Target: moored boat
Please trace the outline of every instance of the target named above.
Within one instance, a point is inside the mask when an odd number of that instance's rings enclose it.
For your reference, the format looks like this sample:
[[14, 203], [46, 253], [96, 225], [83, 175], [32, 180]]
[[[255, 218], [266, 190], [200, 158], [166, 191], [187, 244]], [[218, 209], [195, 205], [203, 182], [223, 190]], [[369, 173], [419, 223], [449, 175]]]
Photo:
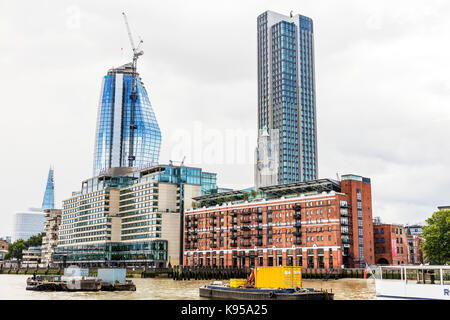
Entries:
[[229, 284], [224, 284], [219, 281], [213, 283], [199, 288], [199, 293], [200, 297], [216, 299], [255, 300], [334, 300], [334, 293], [326, 291], [319, 291], [312, 288], [302, 288], [301, 281], [301, 267], [255, 267], [247, 279], [231, 279]]
[[317, 291], [312, 288], [301, 288], [281, 289], [265, 288], [267, 289], [259, 288], [231, 288], [227, 285], [213, 285], [207, 285], [199, 288], [200, 297], [216, 299], [248, 300], [334, 300], [334, 294], [326, 291]]
[[131, 281], [125, 279], [126, 275], [126, 269], [98, 269], [98, 273], [97, 277], [89, 277], [89, 269], [81, 269], [75, 266], [72, 266], [64, 270], [64, 276], [36, 275], [27, 279], [27, 283], [26, 290], [41, 291], [123, 291], [136, 291], [136, 285]]
[[[382, 299], [425, 299], [450, 300], [450, 266], [428, 266], [423, 265], [419, 266], [379, 266], [375, 275], [376, 292], [376, 296]], [[390, 270], [395, 270], [400, 271], [400, 279], [392, 279], [387, 276]], [[384, 272], [385, 277], [382, 276]]]

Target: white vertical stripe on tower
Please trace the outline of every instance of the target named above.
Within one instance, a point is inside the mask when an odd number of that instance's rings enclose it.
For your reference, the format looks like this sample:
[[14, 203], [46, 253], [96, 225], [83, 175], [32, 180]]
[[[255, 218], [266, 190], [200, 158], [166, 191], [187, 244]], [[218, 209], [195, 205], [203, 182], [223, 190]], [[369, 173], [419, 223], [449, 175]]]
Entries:
[[112, 142], [111, 161], [111, 167], [121, 167], [121, 138], [123, 101], [123, 74], [116, 74], [115, 85], [114, 113], [113, 122]]

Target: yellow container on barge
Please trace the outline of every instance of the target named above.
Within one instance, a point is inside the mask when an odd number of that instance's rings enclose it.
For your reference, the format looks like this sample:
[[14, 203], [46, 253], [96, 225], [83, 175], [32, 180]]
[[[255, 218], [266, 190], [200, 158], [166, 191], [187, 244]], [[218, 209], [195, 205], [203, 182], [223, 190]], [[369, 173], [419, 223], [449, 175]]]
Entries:
[[230, 288], [238, 288], [245, 285], [247, 281], [247, 279], [243, 278], [245, 279], [238, 279], [234, 278], [236, 279], [230, 279]]
[[255, 267], [255, 288], [281, 288], [285, 289], [292, 288], [302, 288], [302, 282], [301, 267], [289, 266], [282, 266], [278, 267]]

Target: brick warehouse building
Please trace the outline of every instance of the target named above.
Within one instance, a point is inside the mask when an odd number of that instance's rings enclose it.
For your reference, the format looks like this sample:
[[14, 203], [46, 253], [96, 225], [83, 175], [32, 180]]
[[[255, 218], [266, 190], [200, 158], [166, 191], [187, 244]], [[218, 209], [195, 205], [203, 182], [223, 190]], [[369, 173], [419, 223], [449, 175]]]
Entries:
[[408, 255], [410, 248], [408, 244], [407, 234], [404, 227], [400, 225], [390, 224], [384, 224], [375, 219], [374, 224], [375, 258], [376, 264], [397, 265], [405, 265], [409, 264], [409, 255]]
[[198, 207], [185, 211], [184, 250], [184, 264], [192, 266], [231, 267], [280, 266], [292, 265], [307, 268], [339, 268], [343, 265], [347, 267], [361, 267], [365, 263], [374, 264], [371, 186], [370, 179], [352, 175], [343, 175], [341, 181], [326, 179], [260, 188], [257, 192], [236, 191], [210, 195], [195, 198]]

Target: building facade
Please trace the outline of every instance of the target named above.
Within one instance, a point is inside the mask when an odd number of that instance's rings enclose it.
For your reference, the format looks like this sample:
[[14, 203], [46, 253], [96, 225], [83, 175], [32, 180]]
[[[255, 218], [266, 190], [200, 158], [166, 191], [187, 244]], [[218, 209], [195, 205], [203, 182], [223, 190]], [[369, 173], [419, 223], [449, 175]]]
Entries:
[[[104, 170], [115, 167], [125, 167], [129, 165], [130, 157], [133, 157], [133, 166], [138, 167], [158, 163], [161, 143], [161, 132], [145, 87], [139, 76], [137, 76], [137, 98], [135, 106], [134, 120], [131, 124], [131, 114], [132, 100], [130, 96], [132, 87], [132, 63], [111, 69], [103, 79], [98, 112], [94, 154], [94, 177]], [[130, 142], [132, 146], [133, 153], [130, 155]]]
[[21, 266], [30, 267], [34, 267], [38, 266], [41, 262], [41, 247], [30, 247], [27, 249], [22, 251], [23, 254], [21, 264]]
[[407, 237], [404, 226], [392, 224], [383, 224], [378, 220], [374, 220], [374, 229], [375, 257], [376, 264], [387, 265], [405, 265], [409, 264], [409, 260], [408, 256], [409, 252]]
[[0, 238], [0, 268], [3, 264], [4, 258], [8, 252], [8, 248], [9, 244], [8, 241]]
[[[352, 175], [342, 176], [342, 182], [326, 179], [260, 188], [259, 192], [250, 195], [246, 192], [238, 191], [217, 195], [210, 195], [194, 198], [197, 202], [197, 208], [185, 211], [184, 245], [184, 264], [192, 266], [243, 267], [266, 266], [284, 266], [291, 265], [316, 269], [339, 268], [343, 265], [349, 267], [360, 267], [366, 263], [373, 264], [374, 260], [371, 191], [370, 179]], [[228, 201], [222, 203], [224, 196]]]
[[216, 188], [216, 174], [204, 172], [199, 168], [185, 167], [169, 165], [158, 165], [140, 169], [127, 167], [121, 168], [111, 168], [107, 172], [83, 182], [81, 191], [74, 193], [72, 197], [63, 202], [64, 206], [58, 237], [58, 244], [53, 258], [56, 263], [95, 264], [116, 264], [160, 266], [179, 264], [182, 259], [182, 250], [181, 239], [183, 220], [182, 210], [192, 208], [192, 199]]
[[25, 212], [19, 212], [15, 213], [14, 220], [14, 235], [13, 237], [14, 241], [20, 239], [27, 240], [31, 237], [39, 234], [45, 231], [44, 227], [45, 219], [45, 215], [41, 208], [29, 208], [29, 210]]
[[[258, 154], [271, 153], [263, 148], [271, 147], [259, 141], [265, 139], [263, 135], [263, 129], [267, 128], [272, 143], [277, 149], [277, 154], [274, 160], [272, 174], [276, 175], [278, 182], [272, 185], [314, 180], [318, 177], [317, 132], [314, 48], [314, 28], [312, 19], [298, 14], [287, 16], [270, 11], [266, 11], [257, 18], [258, 65], [258, 147], [256, 151], [255, 180], [256, 188], [267, 186], [264, 181], [263, 176], [268, 173], [264, 165], [259, 162]], [[274, 141], [272, 137], [277, 137], [278, 141]]]
[[52, 264], [53, 260], [53, 256], [54, 250], [57, 245], [59, 228], [61, 221], [61, 214], [62, 210], [58, 209], [44, 209], [46, 220], [44, 226], [45, 231], [45, 235], [42, 239], [41, 252], [41, 261], [43, 265], [47, 267]]
[[419, 265], [424, 263], [423, 258], [423, 253], [420, 246], [424, 239], [420, 236], [407, 233], [408, 249], [409, 250], [408, 255], [408, 263], [411, 264], [415, 265]]

